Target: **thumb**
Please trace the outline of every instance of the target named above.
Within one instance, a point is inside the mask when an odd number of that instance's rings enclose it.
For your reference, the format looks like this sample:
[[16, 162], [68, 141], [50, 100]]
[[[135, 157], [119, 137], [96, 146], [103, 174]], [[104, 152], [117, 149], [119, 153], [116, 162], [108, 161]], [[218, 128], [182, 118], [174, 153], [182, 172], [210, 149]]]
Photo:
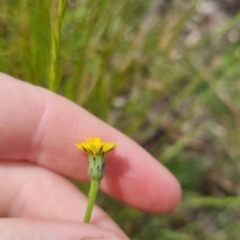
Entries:
[[127, 238], [116, 233], [101, 227], [89, 224], [83, 224], [74, 222], [54, 221], [46, 220], [42, 220], [27, 218], [2, 218], [0, 221], [0, 239], [8, 240], [11, 239], [37, 240], [88, 240], [92, 240], [96, 239], [101, 240], [126, 240]]

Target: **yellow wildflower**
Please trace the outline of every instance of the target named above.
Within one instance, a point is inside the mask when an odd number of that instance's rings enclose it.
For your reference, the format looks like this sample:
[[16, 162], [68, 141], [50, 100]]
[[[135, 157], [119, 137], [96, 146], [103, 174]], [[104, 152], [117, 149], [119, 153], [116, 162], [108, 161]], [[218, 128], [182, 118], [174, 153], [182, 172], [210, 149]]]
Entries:
[[82, 143], [77, 143], [75, 144], [78, 150], [79, 149], [84, 151], [89, 154], [88, 155], [89, 164], [88, 169], [88, 176], [93, 180], [98, 180], [98, 181], [104, 176], [105, 158], [106, 154], [116, 148], [118, 144], [116, 143], [106, 143], [102, 142], [100, 138], [90, 138], [90, 137], [86, 139], [86, 142]]
[[101, 155], [104, 156], [109, 152], [113, 150], [117, 147], [117, 144], [115, 143], [106, 143], [102, 142], [100, 138], [92, 138], [90, 137], [86, 139], [86, 142], [82, 143], [77, 143], [75, 144], [77, 148], [78, 149], [82, 150], [91, 155], [97, 156]]

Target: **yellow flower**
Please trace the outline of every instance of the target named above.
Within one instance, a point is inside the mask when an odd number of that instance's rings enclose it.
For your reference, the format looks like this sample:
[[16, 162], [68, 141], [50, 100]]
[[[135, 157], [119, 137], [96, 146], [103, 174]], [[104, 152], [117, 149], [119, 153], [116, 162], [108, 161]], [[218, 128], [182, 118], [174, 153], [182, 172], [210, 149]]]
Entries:
[[102, 142], [100, 138], [90, 138], [90, 137], [86, 139], [86, 142], [81, 143], [77, 143], [75, 144], [78, 150], [79, 149], [84, 151], [89, 154], [88, 155], [89, 164], [88, 167], [88, 176], [93, 180], [100, 181], [104, 174], [105, 159], [105, 155], [116, 148], [118, 144], [116, 143], [106, 143]]
[[116, 143], [106, 143], [102, 142], [100, 138], [92, 138], [90, 137], [86, 139], [86, 142], [82, 143], [77, 143], [75, 144], [77, 148], [78, 149], [82, 150], [91, 155], [96, 156], [104, 156], [109, 152], [113, 150], [117, 147], [118, 144]]

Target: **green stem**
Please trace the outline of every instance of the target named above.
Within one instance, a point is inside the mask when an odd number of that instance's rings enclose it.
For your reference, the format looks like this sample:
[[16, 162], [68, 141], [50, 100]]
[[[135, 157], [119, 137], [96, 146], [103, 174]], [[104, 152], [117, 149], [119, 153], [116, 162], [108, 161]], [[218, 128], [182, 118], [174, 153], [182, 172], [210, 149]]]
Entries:
[[89, 223], [91, 216], [92, 211], [96, 198], [99, 186], [100, 180], [93, 179], [95, 180], [91, 180], [91, 182], [89, 194], [89, 199], [87, 208], [84, 219], [84, 223]]
[[50, 14], [51, 20], [51, 30], [50, 37], [51, 35], [50, 41], [51, 39], [50, 59], [49, 74], [49, 89], [56, 92], [59, 84], [59, 55], [61, 36], [61, 29], [62, 21], [66, 7], [66, 1], [64, 0], [53, 0], [50, 2], [51, 6]]

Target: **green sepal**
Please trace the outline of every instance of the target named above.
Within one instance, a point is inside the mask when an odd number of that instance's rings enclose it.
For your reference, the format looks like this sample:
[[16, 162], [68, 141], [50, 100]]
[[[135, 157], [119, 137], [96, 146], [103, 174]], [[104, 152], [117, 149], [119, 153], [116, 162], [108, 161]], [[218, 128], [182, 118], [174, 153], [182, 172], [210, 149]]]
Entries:
[[95, 155], [97, 156], [91, 155], [89, 155], [89, 161], [88, 172], [88, 176], [93, 180], [101, 180], [103, 177], [104, 173], [104, 169], [105, 163], [104, 156], [100, 155]]

